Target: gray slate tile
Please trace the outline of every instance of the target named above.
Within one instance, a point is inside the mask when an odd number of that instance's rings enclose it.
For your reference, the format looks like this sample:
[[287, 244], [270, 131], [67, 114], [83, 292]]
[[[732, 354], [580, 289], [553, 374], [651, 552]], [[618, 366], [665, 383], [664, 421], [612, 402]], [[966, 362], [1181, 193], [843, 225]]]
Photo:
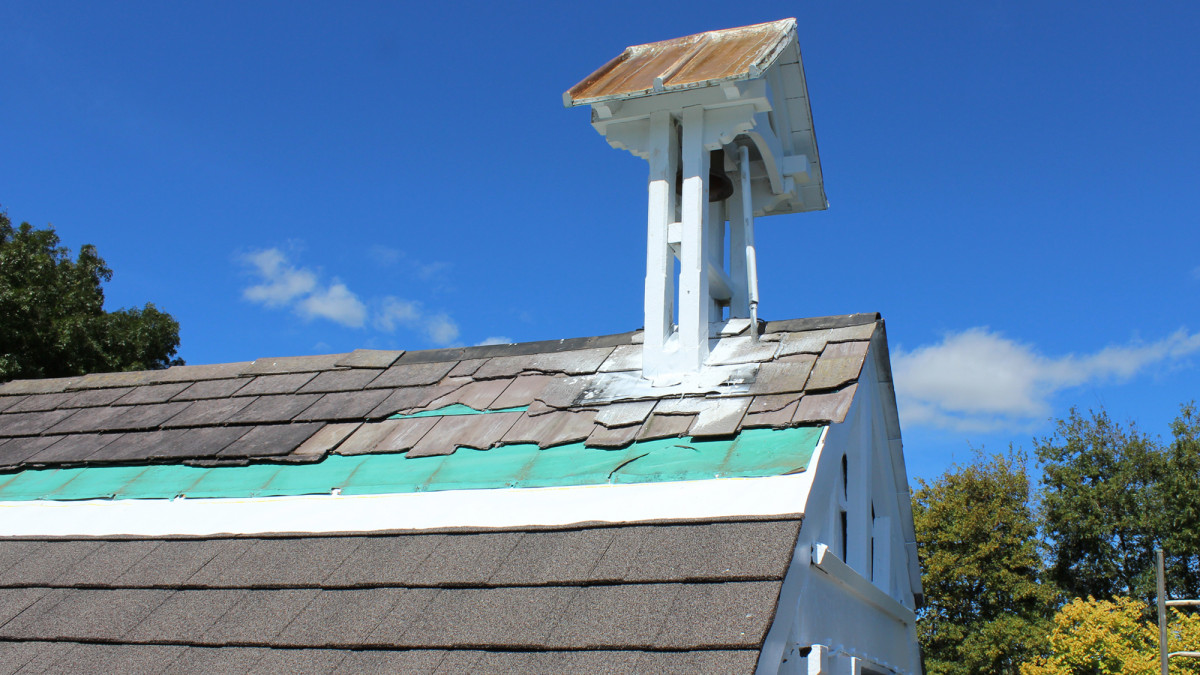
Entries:
[[311, 373], [335, 369], [338, 362], [350, 355], [346, 354], [333, 354], [329, 355], [298, 356], [257, 359], [241, 371], [241, 375], [260, 375], [286, 373]]
[[367, 415], [367, 419], [380, 419], [396, 413], [406, 412], [421, 409], [434, 400], [455, 390], [456, 386], [434, 385], [436, 386], [405, 387], [391, 392], [386, 399]]
[[51, 410], [60, 407], [74, 396], [74, 393], [64, 392], [57, 393], [37, 394], [24, 397], [16, 404], [7, 409], [7, 412], [13, 413]]
[[510, 378], [524, 372], [563, 373], [571, 375], [593, 374], [614, 350], [610, 346], [591, 349], [533, 354], [514, 356], [499, 356], [491, 359], [477, 370], [474, 375], [477, 379], [502, 378]]
[[716, 341], [706, 361], [706, 365], [731, 365], [749, 363], [759, 363], [770, 361], [775, 355], [780, 345], [774, 343], [757, 340], [749, 336], [739, 336], [735, 337], [726, 337]]
[[732, 436], [740, 429], [741, 422], [751, 401], [751, 397], [710, 398], [710, 405], [700, 412], [689, 430], [689, 435], [696, 437]]
[[754, 382], [750, 385], [748, 393], [757, 395], [762, 394], [774, 394], [804, 391], [816, 357], [806, 354], [800, 354], [779, 359], [759, 366]]
[[127, 387], [164, 382], [163, 376], [166, 371], [160, 370], [136, 371], [105, 373], [97, 373], [87, 374], [71, 385], [71, 389], [82, 389], [116, 387]]
[[323, 395], [317, 394], [297, 394], [293, 395], [281, 395], [263, 396], [253, 400], [249, 405], [228, 417], [224, 422], [233, 424], [242, 423], [278, 423], [290, 421], [318, 400]]
[[162, 672], [164, 665], [176, 659], [187, 649], [183, 646], [163, 645], [92, 644], [84, 643], [75, 645], [52, 664], [52, 671], [58, 673], [119, 673], [123, 675], [157, 675]]
[[238, 390], [237, 396], [250, 396], [284, 394], [293, 394], [317, 376], [313, 373], [296, 373], [292, 374], [264, 375], [255, 377]]
[[744, 673], [748, 675], [755, 672], [759, 653], [759, 649], [725, 650], [706, 650], [701, 651], [679, 652], [637, 652], [638, 656], [631, 671], [635, 673], [654, 673], [662, 675], [681, 675], [697, 673]]
[[[424, 386], [437, 383], [444, 377], [457, 365], [457, 361], [436, 362], [413, 364], [406, 364], [402, 361], [386, 370], [367, 386], [371, 388], [390, 388]], [[406, 356], [414, 353], [410, 351]]]
[[383, 372], [383, 368], [373, 369], [356, 368], [350, 370], [328, 371], [320, 373], [314, 378], [302, 386], [298, 391], [302, 393], [320, 393], [357, 391], [361, 390], [381, 373]]
[[480, 366], [488, 360], [487, 358], [477, 358], [460, 361], [447, 375], [447, 377], [470, 377], [478, 370]]
[[247, 671], [247, 675], [275, 675], [281, 673], [292, 675], [325, 675], [334, 671], [346, 657], [347, 651], [327, 649], [272, 649], [266, 651], [261, 658]]
[[51, 437], [42, 437], [50, 440], [57, 439], [57, 442], [51, 444], [39, 452], [23, 460], [27, 464], [79, 463], [84, 461], [91, 455], [116, 439], [121, 434], [76, 434], [67, 436]]
[[49, 588], [2, 588], [0, 592], [0, 628], [10, 621], [40, 601], [51, 592]]
[[[179, 429], [145, 432], [132, 432], [121, 434], [103, 434], [112, 438], [111, 442], [105, 444], [86, 458], [90, 462], [145, 460], [155, 457], [173, 456], [172, 452], [184, 438], [186, 431]], [[61, 443], [54, 447], [60, 447]]]
[[0, 440], [0, 467], [15, 467], [63, 438], [62, 436], [34, 436]]
[[175, 401], [197, 400], [208, 399], [222, 399], [235, 394], [252, 380], [247, 378], [208, 380], [191, 383], [188, 387], [171, 399]]
[[321, 423], [301, 423], [254, 427], [219, 453], [220, 458], [283, 456], [292, 452], [321, 428]]
[[340, 368], [360, 368], [383, 369], [390, 366], [406, 352], [402, 350], [387, 350], [357, 349], [337, 361], [335, 365]]
[[368, 390], [364, 391], [338, 392], [321, 395], [320, 399], [311, 406], [298, 414], [293, 418], [298, 421], [313, 420], [331, 421], [344, 420], [362, 420], [388, 396], [388, 392], [384, 390]]
[[103, 427], [96, 430], [127, 430], [152, 429], [160, 426], [188, 407], [191, 403], [183, 402], [148, 404], [111, 408], [122, 412], [119, 415], [105, 422]]
[[[54, 664], [63, 658], [76, 647], [76, 643], [62, 642], [29, 641], [16, 643], [0, 642], [0, 672], [11, 673], [18, 672], [22, 675], [36, 675], [47, 673], [58, 675], [63, 671], [54, 670]], [[10, 653], [14, 661], [23, 661], [19, 671], [6, 669]], [[12, 648], [12, 652], [6, 651]]]
[[94, 407], [107, 406], [132, 391], [133, 387], [122, 387], [124, 388], [93, 389], [74, 392], [60, 407], [65, 408]]
[[541, 393], [536, 397], [536, 401], [540, 401], [553, 408], [567, 408], [572, 406], [580, 399], [591, 380], [585, 377], [557, 377], [547, 384]]
[[130, 392], [118, 400], [113, 404], [118, 406], [131, 405], [138, 405], [154, 403], [165, 403], [189, 387], [189, 383], [183, 382], [176, 382], [141, 386], [133, 388]]
[[336, 675], [388, 675], [396, 673], [433, 673], [447, 652], [443, 650], [411, 650], [401, 651], [379, 650], [350, 651], [337, 669], [333, 671]]
[[214, 399], [193, 401], [177, 415], [163, 424], [167, 428], [217, 425], [225, 423], [232, 417], [259, 399], [252, 397], [236, 397], [234, 398]]
[[202, 458], [215, 457], [249, 431], [248, 427], [207, 427], [189, 429], [180, 437], [172, 439], [170, 443], [160, 444], [148, 455], [150, 459], [188, 458]]
[[10, 395], [8, 396], [0, 396], [0, 412], [3, 412], [20, 403], [26, 397], [18, 395]]
[[39, 434], [73, 416], [77, 414], [77, 410], [54, 410], [38, 412], [18, 413], [0, 415], [0, 436], [11, 436], [34, 435]]
[[640, 371], [642, 367], [642, 345], [631, 345], [617, 346], [599, 368], [597, 372], [613, 372]]
[[160, 371], [159, 381], [165, 382], [184, 381], [198, 381], [220, 379], [236, 378], [249, 366], [251, 362], [236, 362], [232, 363], [173, 366], [164, 371]]
[[15, 380], [0, 384], [0, 395], [36, 394], [41, 393], [49, 393], [66, 391], [74, 387], [81, 378], [77, 377], [67, 377], [65, 378], [49, 378], [34, 380]]
[[648, 400], [644, 401], [616, 402], [601, 406], [595, 418], [596, 423], [609, 427], [619, 427], [643, 423], [657, 404], [657, 400]]
[[166, 668], [163, 675], [196, 675], [214, 673], [245, 674], [267, 655], [270, 649], [253, 647], [188, 647], [179, 657]]

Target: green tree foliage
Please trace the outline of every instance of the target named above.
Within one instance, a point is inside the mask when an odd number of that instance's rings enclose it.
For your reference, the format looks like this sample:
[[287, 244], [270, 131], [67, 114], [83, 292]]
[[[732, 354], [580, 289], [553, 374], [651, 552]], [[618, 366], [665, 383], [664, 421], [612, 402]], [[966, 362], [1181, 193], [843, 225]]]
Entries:
[[0, 380], [80, 375], [85, 373], [164, 368], [184, 362], [174, 357], [179, 344], [179, 326], [173, 317], [148, 303], [144, 307], [105, 312], [102, 286], [113, 274], [92, 245], [83, 246], [74, 261], [52, 228], [36, 229], [26, 222], [15, 229], [6, 213], [0, 209]]
[[[1145, 619], [1149, 609], [1144, 602], [1126, 597], [1117, 597], [1110, 601], [1089, 597], [1085, 600], [1077, 598], [1062, 607], [1054, 617], [1046, 654], [1037, 657], [1021, 666], [1021, 675], [1155, 675], [1160, 673], [1157, 624]], [[1194, 650], [1200, 643], [1200, 616], [1188, 615], [1172, 610], [1169, 623], [1168, 646], [1169, 651]], [[1171, 660], [1171, 673], [1200, 673], [1200, 662], [1183, 658]]]
[[[1159, 528], [1166, 560], [1166, 574], [1169, 592], [1175, 597], [1200, 599], [1200, 416], [1193, 402], [1181, 407], [1180, 415], [1171, 424], [1174, 440], [1165, 452], [1166, 469], [1157, 494], [1155, 513], [1159, 518]], [[1200, 650], [1200, 642], [1192, 648]]]
[[1042, 513], [1044, 532], [1049, 541], [1051, 579], [1070, 597], [1110, 597], [1126, 594], [1152, 602], [1154, 595], [1154, 550], [1160, 542], [1161, 513], [1155, 508], [1162, 505], [1160, 486], [1166, 472], [1166, 456], [1156, 442], [1141, 434], [1132, 424], [1127, 428], [1111, 420], [1103, 410], [1085, 416], [1073, 408], [1066, 419], [1059, 420], [1055, 436], [1038, 441], [1037, 454], [1043, 465]]
[[932, 674], [965, 674], [1016, 673], [1020, 663], [1039, 649], [1057, 597], [1051, 585], [1042, 582], [1035, 519], [1030, 506], [1030, 486], [1023, 458], [1011, 455], [980, 458], [966, 467], [954, 467], [931, 485], [921, 481], [913, 499], [914, 518], [927, 604], [920, 610], [918, 632], [927, 670]]

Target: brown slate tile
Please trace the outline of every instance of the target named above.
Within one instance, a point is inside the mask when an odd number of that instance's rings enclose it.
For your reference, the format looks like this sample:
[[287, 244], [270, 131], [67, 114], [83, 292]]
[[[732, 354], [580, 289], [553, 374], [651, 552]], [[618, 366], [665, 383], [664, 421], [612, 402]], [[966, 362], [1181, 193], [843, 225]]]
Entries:
[[876, 324], [870, 323], [853, 326], [798, 333], [783, 333], [779, 356], [801, 353], [820, 354], [828, 343], [869, 341], [876, 330]]
[[483, 379], [505, 377], [513, 377], [524, 372], [563, 373], [570, 375], [579, 375], [595, 373], [599, 367], [613, 351], [612, 347], [512, 356], [500, 356], [494, 357], [476, 371], [473, 377]]
[[595, 426], [594, 422], [596, 413], [592, 411], [577, 412], [562, 410], [534, 417], [522, 415], [503, 438], [504, 443], [534, 443], [543, 448], [568, 443], [584, 441], [591, 435]]
[[39, 434], [53, 426], [75, 415], [77, 410], [54, 410], [37, 412], [5, 414], [0, 415], [0, 436], [14, 436]]
[[75, 395], [69, 392], [58, 392], [60, 393], [36, 394], [24, 397], [21, 401], [6, 410], [11, 413], [41, 411], [52, 410], [61, 406]]
[[318, 431], [322, 425], [318, 423], [302, 423], [254, 427], [219, 453], [220, 458], [280, 456], [290, 454], [305, 441]]
[[337, 449], [338, 454], [351, 455], [378, 452], [402, 452], [411, 449], [438, 421], [439, 417], [419, 417], [384, 421], [364, 424]]
[[295, 373], [293, 374], [263, 375], [254, 378], [237, 391], [237, 396], [243, 396], [286, 394], [294, 393], [311, 380], [317, 376], [313, 373]]
[[836, 391], [825, 393], [806, 394], [801, 400], [793, 418], [793, 423], [836, 422], [841, 422], [845, 419], [857, 389], [857, 384], [853, 384]]
[[242, 375], [261, 375], [285, 373], [312, 373], [335, 369], [337, 362], [348, 356], [348, 354], [332, 354], [330, 355], [296, 356], [257, 359], [248, 366], [242, 370]]
[[545, 375], [521, 375], [510, 381], [496, 380], [500, 382], [509, 382], [507, 386], [496, 400], [492, 402], [492, 406], [496, 408], [522, 407], [530, 405], [548, 384], [553, 380], [553, 376]]
[[705, 409], [710, 405], [707, 398], [701, 397], [671, 397], [660, 399], [656, 404], [653, 412], [657, 415], [669, 415], [673, 414], [680, 415], [693, 415], [697, 414]]
[[297, 391], [301, 393], [319, 393], [353, 391], [361, 390], [381, 373], [382, 369], [355, 368], [350, 370], [328, 371], [320, 373]]
[[459, 415], [442, 417], [421, 439], [408, 453], [408, 457], [415, 457], [452, 454], [458, 446], [479, 449], [488, 449], [499, 442], [523, 413], [516, 412], [471, 415]]
[[858, 379], [870, 342], [846, 342], [827, 345], [814, 366], [806, 390], [834, 389]]
[[336, 420], [363, 419], [387, 397], [388, 393], [384, 390], [369, 390], [365, 391], [338, 392], [325, 394], [308, 408], [296, 415], [293, 419], [298, 421], [321, 420], [335, 421]]
[[208, 380], [191, 383], [184, 391], [172, 398], [173, 401], [190, 400], [219, 399], [235, 395], [238, 391], [251, 381], [250, 377], [233, 379]]
[[665, 415], [653, 414], [642, 428], [638, 437], [638, 441], [654, 440], [654, 439], [685, 436], [695, 418], [693, 415]]
[[564, 408], [571, 407], [582, 395], [591, 379], [583, 377], [555, 377], [534, 400], [540, 401], [553, 408]]
[[74, 434], [61, 437], [58, 442], [25, 460], [28, 464], [78, 463], [82, 462], [120, 436], [122, 434]]
[[511, 384], [510, 380], [500, 379], [498, 380], [483, 380], [468, 382], [454, 391], [431, 402], [426, 406], [430, 409], [434, 410], [456, 404], [464, 405], [477, 410], [484, 410], [494, 407], [493, 403], [507, 387]]
[[778, 359], [772, 362], [761, 364], [758, 369], [754, 382], [750, 385], [748, 393], [753, 394], [773, 394], [803, 391], [816, 358], [811, 355], [802, 354]]
[[118, 406], [163, 403], [171, 399], [188, 387], [190, 383], [169, 383], [141, 386], [134, 388], [125, 396], [113, 403]]
[[15, 467], [61, 440], [63, 436], [31, 436], [27, 437], [8, 439], [0, 444], [0, 467]]
[[731, 436], [737, 433], [740, 428], [741, 421], [751, 401], [751, 397], [710, 398], [710, 406], [700, 412], [689, 431], [689, 436], [698, 437]]
[[405, 352], [401, 350], [387, 350], [357, 349], [335, 362], [335, 366], [341, 368], [360, 368], [383, 369], [393, 365]]
[[[772, 410], [766, 409], [756, 412], [752, 403], [751, 408], [742, 420], [742, 428], [746, 429], [753, 428], [784, 428], [790, 425], [798, 404], [798, 399], [793, 398], [790, 403], [787, 403], [784, 407]], [[756, 397], [756, 401], [764, 397]], [[772, 406], [763, 406], [767, 408]]]
[[270, 423], [287, 422], [316, 402], [323, 395], [317, 394], [263, 396], [253, 400], [249, 405], [227, 418], [226, 423]]
[[67, 377], [65, 378], [49, 378], [33, 380], [13, 380], [0, 385], [0, 395], [22, 395], [44, 393], [50, 393], [66, 391], [74, 387], [81, 378], [77, 377]]
[[598, 372], [613, 372], [640, 371], [642, 367], [642, 345], [618, 345], [598, 369]]
[[132, 391], [133, 387], [119, 388], [96, 389], [77, 391], [59, 407], [64, 408], [96, 407], [107, 406]]
[[361, 426], [359, 422], [347, 423], [327, 424], [297, 448], [292, 454], [296, 455], [309, 456], [316, 458], [320, 458], [331, 452], [352, 433]]
[[457, 365], [457, 361], [444, 361], [425, 363], [411, 364], [399, 363], [387, 369], [366, 387], [371, 388], [387, 388], [410, 387], [430, 385], [437, 383], [444, 377]]
[[615, 402], [600, 407], [595, 420], [599, 424], [609, 427], [619, 427], [633, 425], [639, 425], [643, 423], [657, 404], [657, 400], [649, 400], [645, 401]]
[[405, 412], [421, 409], [434, 400], [454, 391], [458, 387], [452, 386], [434, 385], [436, 386], [406, 387], [393, 391], [373, 410], [366, 415], [367, 419], [378, 419], [400, 412]]
[[598, 424], [594, 428], [584, 443], [588, 447], [614, 449], [626, 447], [634, 441], [641, 430], [641, 424], [636, 424], [619, 427], [608, 428]]
[[19, 404], [25, 397], [21, 395], [11, 395], [9, 396], [0, 396], [0, 413], [7, 411], [9, 409], [15, 405]]
[[253, 397], [237, 397], [235, 398], [213, 399], [200, 400], [192, 402], [178, 414], [163, 424], [165, 428], [217, 425], [225, 423], [230, 417], [254, 403], [258, 399]]
[[164, 382], [187, 381], [191, 382], [208, 380], [236, 378], [247, 368], [251, 365], [251, 362], [235, 362], [231, 363], [173, 366], [161, 372], [160, 381]]
[[457, 365], [448, 372], [447, 377], [470, 377], [489, 359], [485, 358], [476, 358], [459, 361]]

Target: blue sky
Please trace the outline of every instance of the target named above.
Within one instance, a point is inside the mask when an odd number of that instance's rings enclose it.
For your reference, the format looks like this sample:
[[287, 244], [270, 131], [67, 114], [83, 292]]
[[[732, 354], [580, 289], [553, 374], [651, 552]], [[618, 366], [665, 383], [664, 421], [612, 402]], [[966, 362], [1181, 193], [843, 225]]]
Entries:
[[1200, 77], [1200, 6], [1195, 3], [895, 2], [786, 3], [335, 3], [0, 3], [0, 202], [14, 221], [54, 225], [67, 246], [94, 243], [116, 273], [106, 292], [110, 309], [152, 302], [180, 319], [183, 356], [191, 364], [370, 348], [427, 348], [497, 339], [520, 341], [624, 332], [641, 326], [646, 164], [605, 144], [582, 110], [561, 108], [561, 92], [629, 45], [795, 15], [831, 208], [825, 212], [771, 217], [759, 221], [761, 316], [774, 319], [878, 311], [887, 319], [910, 473], [931, 478], [975, 448], [1031, 447], [1071, 405], [1098, 407], [1160, 435], [1183, 402], [1197, 398], [1200, 352]]

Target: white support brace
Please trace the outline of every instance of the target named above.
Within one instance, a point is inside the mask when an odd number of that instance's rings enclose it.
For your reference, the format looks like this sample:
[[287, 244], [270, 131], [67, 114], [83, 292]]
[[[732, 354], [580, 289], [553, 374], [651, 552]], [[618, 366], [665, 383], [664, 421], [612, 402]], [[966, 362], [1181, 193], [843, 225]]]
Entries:
[[682, 241], [681, 246], [679, 292], [679, 366], [686, 372], [699, 371], [707, 357], [711, 303], [706, 261], [706, 224], [708, 213], [708, 192], [709, 156], [704, 144], [705, 128], [705, 110], [701, 105], [684, 108], [682, 115], [683, 136], [680, 154], [683, 166], [683, 184], [681, 204]]
[[739, 172], [741, 192], [744, 196], [741, 205], [739, 228], [742, 232], [741, 239], [743, 243], [744, 261], [744, 271], [746, 282], [748, 311], [751, 322], [751, 335], [756, 338], [758, 333], [757, 322], [757, 312], [759, 300], [757, 276], [757, 266], [754, 233], [754, 214], [750, 172], [749, 149], [742, 145], [739, 149]]
[[[660, 111], [651, 115], [649, 141], [648, 234], [647, 261], [644, 304], [645, 322], [644, 351], [649, 354], [664, 354], [667, 339], [673, 334], [674, 299], [675, 295], [674, 258], [670, 244], [669, 229], [675, 219], [676, 201], [675, 185], [678, 162], [678, 146], [675, 140], [675, 125], [670, 112]], [[646, 358], [645, 373], [648, 377], [657, 376], [665, 364], [662, 359]]]

